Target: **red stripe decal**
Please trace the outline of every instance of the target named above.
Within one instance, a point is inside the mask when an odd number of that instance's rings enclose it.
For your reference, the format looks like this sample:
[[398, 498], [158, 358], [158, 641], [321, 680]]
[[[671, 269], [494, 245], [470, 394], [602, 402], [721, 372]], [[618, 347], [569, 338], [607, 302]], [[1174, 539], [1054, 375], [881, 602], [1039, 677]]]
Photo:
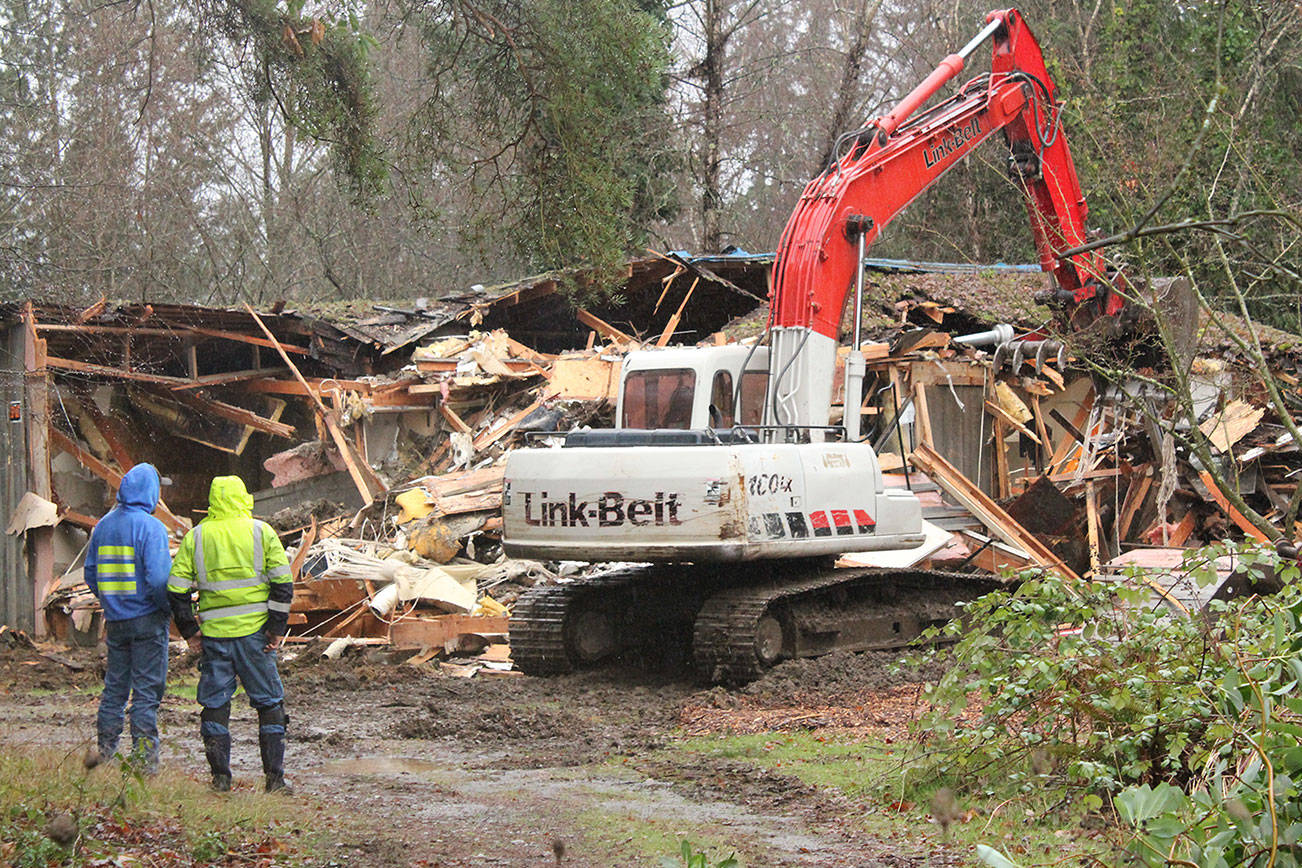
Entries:
[[877, 523], [869, 516], [865, 510], [855, 510], [854, 513], [855, 522], [862, 527], [872, 527]]
[[833, 521], [837, 527], [845, 527], [851, 524], [849, 510], [832, 510], [831, 513]]
[[819, 511], [810, 514], [811, 523], [814, 528], [829, 528], [829, 522], [826, 512]]

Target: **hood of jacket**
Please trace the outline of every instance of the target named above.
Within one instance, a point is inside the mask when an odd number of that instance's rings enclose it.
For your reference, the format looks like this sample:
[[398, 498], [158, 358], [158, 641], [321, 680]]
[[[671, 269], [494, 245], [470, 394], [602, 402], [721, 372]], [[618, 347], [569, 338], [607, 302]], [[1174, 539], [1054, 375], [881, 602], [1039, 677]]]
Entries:
[[160, 477], [155, 467], [149, 463], [135, 464], [124, 476], [119, 486], [117, 494], [117, 502], [120, 506], [141, 509], [152, 514], [160, 500]]
[[253, 509], [253, 498], [248, 492], [242, 479], [237, 476], [222, 476], [213, 478], [211, 485], [208, 517], [214, 519], [251, 518]]

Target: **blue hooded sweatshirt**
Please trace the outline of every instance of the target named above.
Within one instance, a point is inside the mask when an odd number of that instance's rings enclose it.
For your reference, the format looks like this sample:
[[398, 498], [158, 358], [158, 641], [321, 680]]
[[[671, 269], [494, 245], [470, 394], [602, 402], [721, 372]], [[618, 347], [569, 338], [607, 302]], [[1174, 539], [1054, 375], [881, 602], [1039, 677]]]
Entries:
[[123, 478], [118, 491], [116, 506], [98, 522], [91, 535], [84, 566], [84, 578], [89, 588], [99, 599], [107, 621], [117, 621], [170, 610], [165, 590], [171, 565], [166, 527], [152, 514], [160, 498], [160, 478], [156, 469], [148, 463], [133, 466]]

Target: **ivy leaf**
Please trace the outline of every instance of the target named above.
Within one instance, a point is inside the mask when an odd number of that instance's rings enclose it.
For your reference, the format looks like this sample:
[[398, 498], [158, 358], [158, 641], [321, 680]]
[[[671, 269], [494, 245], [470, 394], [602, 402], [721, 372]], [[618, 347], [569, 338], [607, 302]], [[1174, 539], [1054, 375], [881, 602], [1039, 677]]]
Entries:
[[1177, 811], [1187, 803], [1187, 797], [1181, 789], [1166, 783], [1160, 783], [1155, 789], [1147, 784], [1137, 787], [1130, 787], [1117, 795], [1114, 800], [1122, 819], [1134, 825], [1138, 825], [1167, 813]]

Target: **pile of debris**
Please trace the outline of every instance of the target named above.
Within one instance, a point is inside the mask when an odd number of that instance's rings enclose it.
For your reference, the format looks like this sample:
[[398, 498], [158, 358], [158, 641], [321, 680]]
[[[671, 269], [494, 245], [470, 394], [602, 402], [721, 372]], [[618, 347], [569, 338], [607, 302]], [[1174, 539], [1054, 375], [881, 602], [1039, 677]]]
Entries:
[[[1038, 338], [1009, 347], [1007, 340], [1048, 316], [1029, 302], [1045, 278], [1024, 269], [946, 271], [894, 263], [880, 265], [865, 310], [867, 377], [860, 412], [891, 485], [911, 487], [924, 503], [924, 517], [941, 529], [941, 540], [912, 559], [921, 566], [999, 571], [1039, 565], [1075, 576], [1106, 573], [1130, 562], [1171, 569], [1171, 551], [1236, 536], [1265, 540], [1265, 535], [1234, 508], [1218, 480], [1234, 480], [1235, 492], [1272, 519], [1288, 513], [1302, 454], [1266, 404], [1261, 372], [1236, 343], [1205, 330], [1191, 355], [1189, 401], [1220, 468], [1214, 475], [1171, 436], [1172, 400], [1140, 385], [1161, 375], [1141, 367], [1133, 378], [1107, 383], [1058, 344]], [[298, 581], [291, 619], [292, 641], [329, 640], [330, 655], [352, 644], [386, 644], [415, 651], [414, 661], [474, 655], [457, 674], [509, 670], [509, 610], [517, 595], [538, 582], [557, 582], [583, 566], [507, 560], [500, 547], [503, 459], [532, 433], [610, 425], [623, 355], [633, 347], [668, 344], [692, 295], [693, 282], [663, 327], [657, 322], [641, 339], [584, 310], [571, 314], [587, 331], [583, 347], [554, 353], [535, 350], [501, 327], [458, 332], [398, 327], [409, 353], [400, 368], [349, 377], [305, 376], [292, 354], [309, 346], [249, 315], [262, 332], [255, 345], [276, 351], [283, 364], [275, 373], [227, 374], [221, 384], [226, 401], [279, 395], [282, 408], [241, 419], [258, 434], [282, 418], [310, 436], [291, 449], [259, 454], [272, 486], [255, 494], [258, 515], [271, 519], [292, 547]], [[46, 615], [68, 635], [94, 634], [94, 605], [73, 565], [47, 599]], [[51, 429], [57, 447], [99, 462], [109, 481], [133, 456], [108, 467], [91, 431], [112, 432], [85, 396], [74, 430]], [[1293, 395], [1299, 382], [1298, 339], [1257, 328], [1275, 380]], [[758, 340], [767, 310], [753, 307], [701, 344]], [[838, 369], [832, 422], [847, 413]], [[683, 266], [660, 281], [662, 301], [678, 276], [696, 273]]]

